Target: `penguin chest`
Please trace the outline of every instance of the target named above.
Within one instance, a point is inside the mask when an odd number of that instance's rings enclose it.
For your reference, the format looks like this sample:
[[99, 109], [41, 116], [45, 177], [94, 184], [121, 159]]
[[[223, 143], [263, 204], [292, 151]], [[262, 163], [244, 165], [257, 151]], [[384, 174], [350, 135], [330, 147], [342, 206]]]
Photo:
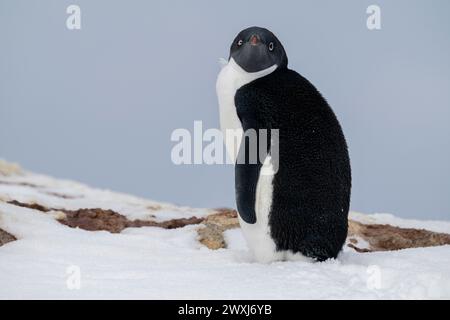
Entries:
[[241, 85], [239, 79], [240, 79], [239, 74], [235, 67], [234, 67], [228, 63], [221, 71], [217, 79], [216, 88], [219, 103], [220, 123], [220, 128], [222, 132], [224, 142], [228, 156], [232, 163], [235, 163], [243, 133], [242, 125], [237, 114], [234, 100], [236, 92]]
[[238, 153], [243, 134], [243, 128], [236, 111], [235, 100], [235, 96], [238, 89], [247, 84], [257, 79], [267, 75], [274, 71], [277, 66], [275, 65], [264, 70], [257, 72], [249, 73], [244, 70], [231, 58], [229, 62], [223, 67], [218, 76], [216, 84], [216, 92], [218, 97], [220, 118], [220, 127], [223, 135], [223, 139], [226, 147], [227, 153], [232, 162], [235, 163]]

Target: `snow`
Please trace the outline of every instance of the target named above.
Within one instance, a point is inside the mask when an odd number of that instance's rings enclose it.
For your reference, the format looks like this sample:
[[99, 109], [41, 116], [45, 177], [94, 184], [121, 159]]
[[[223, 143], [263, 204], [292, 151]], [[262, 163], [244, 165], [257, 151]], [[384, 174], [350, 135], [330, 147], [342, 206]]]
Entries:
[[[169, 230], [156, 227], [129, 228], [118, 234], [101, 231], [88, 231], [70, 228], [57, 222], [52, 215], [6, 203], [11, 198], [26, 203], [35, 202], [49, 207], [72, 209], [94, 207], [114, 210], [132, 219], [147, 219], [153, 215], [160, 221], [175, 218], [208, 215], [212, 210], [187, 208], [143, 199], [106, 190], [98, 190], [75, 182], [55, 179], [30, 173], [24, 175], [0, 176], [0, 222], [0, 227], [19, 238], [0, 247], [0, 299], [7, 299], [212, 299], [441, 299], [450, 298], [450, 246], [408, 249], [386, 252], [360, 253], [346, 247], [338, 259], [319, 263], [294, 261], [260, 264], [252, 261], [240, 229], [234, 229], [224, 232], [228, 249], [210, 250], [197, 241], [197, 225], [190, 225], [183, 228]], [[414, 227], [450, 233], [450, 221], [424, 221], [401, 219], [392, 215], [351, 213], [352, 218], [361, 222], [386, 223], [404, 227]], [[72, 198], [65, 199], [51, 194], [64, 194]], [[35, 184], [39, 188], [16, 184], [19, 183]], [[79, 270], [80, 283], [76, 281]]]

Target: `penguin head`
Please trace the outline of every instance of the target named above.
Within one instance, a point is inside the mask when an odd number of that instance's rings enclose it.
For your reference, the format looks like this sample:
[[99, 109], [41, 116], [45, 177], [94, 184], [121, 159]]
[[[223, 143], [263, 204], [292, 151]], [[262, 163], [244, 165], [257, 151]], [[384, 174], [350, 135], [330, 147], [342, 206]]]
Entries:
[[232, 44], [230, 50], [230, 55], [229, 59], [233, 58], [234, 61], [243, 69], [247, 72], [259, 72], [275, 65], [279, 68], [287, 68], [288, 59], [285, 51], [281, 43], [275, 35], [270, 31], [264, 28], [258, 27], [250, 27], [243, 30], [237, 35]]

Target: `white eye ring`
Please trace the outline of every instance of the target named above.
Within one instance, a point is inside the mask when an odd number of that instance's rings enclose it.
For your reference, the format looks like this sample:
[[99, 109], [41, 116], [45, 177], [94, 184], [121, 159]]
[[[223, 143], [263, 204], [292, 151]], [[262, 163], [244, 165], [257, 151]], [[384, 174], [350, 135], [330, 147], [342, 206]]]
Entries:
[[238, 46], [241, 46], [243, 44], [243, 40], [241, 38], [237, 43]]
[[268, 47], [269, 49], [269, 51], [273, 51], [274, 47], [274, 43], [272, 42], [270, 42]]

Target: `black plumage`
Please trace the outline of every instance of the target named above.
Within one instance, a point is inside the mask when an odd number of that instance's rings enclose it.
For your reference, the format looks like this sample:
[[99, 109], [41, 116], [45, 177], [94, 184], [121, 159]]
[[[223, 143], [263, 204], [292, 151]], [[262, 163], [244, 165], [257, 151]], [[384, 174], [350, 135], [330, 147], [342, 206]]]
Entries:
[[[347, 234], [351, 184], [351, 173], [349, 156], [346, 142], [340, 125], [330, 106], [315, 87], [306, 79], [283, 65], [270, 74], [244, 85], [236, 92], [235, 99], [236, 110], [244, 130], [253, 129], [279, 129], [279, 159], [278, 170], [273, 179], [273, 197], [269, 218], [270, 232], [278, 251], [289, 250], [321, 261], [330, 258], [335, 258], [343, 246]], [[236, 164], [235, 170], [237, 207], [240, 215], [248, 223], [254, 223], [256, 219], [254, 208], [256, 187], [262, 163], [259, 161], [255, 164]], [[268, 149], [273, 149], [269, 142]]]

